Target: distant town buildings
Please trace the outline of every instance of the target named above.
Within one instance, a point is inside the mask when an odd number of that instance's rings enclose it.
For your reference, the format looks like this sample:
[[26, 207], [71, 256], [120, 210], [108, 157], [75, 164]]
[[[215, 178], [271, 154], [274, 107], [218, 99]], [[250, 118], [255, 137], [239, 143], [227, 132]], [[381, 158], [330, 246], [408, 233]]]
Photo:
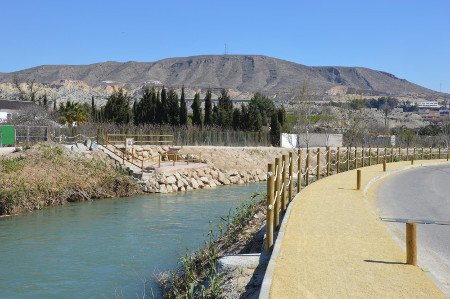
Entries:
[[31, 106], [32, 107], [38, 105], [34, 102], [30, 101], [9, 100], [5, 100], [1, 99], [0, 102], [0, 123], [8, 122], [12, 120], [13, 115], [26, 108]]

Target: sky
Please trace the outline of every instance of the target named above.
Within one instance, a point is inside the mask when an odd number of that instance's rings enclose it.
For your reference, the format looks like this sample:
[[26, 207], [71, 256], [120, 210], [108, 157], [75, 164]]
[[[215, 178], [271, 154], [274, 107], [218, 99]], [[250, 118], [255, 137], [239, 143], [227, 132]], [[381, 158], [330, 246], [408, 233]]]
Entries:
[[226, 44], [228, 54], [258, 54], [274, 57], [312, 66], [361, 66], [384, 71], [431, 89], [450, 93], [450, 0], [388, 0], [366, 1], [359, 0], [323, 1], [243, 0], [175, 1], [129, 0], [125, 1], [111, 0], [0, 0], [0, 26], [3, 30], [0, 39], [0, 72], [9, 72], [44, 64], [87, 64], [105, 61], [154, 61], [165, 58], [209, 54], [224, 54]]

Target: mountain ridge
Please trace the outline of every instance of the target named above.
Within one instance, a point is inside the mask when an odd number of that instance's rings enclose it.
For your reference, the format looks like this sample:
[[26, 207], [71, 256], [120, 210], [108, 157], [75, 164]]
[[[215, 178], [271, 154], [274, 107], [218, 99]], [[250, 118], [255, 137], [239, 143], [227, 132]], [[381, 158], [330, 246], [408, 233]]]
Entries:
[[449, 94], [441, 93], [418, 85], [386, 72], [358, 66], [309, 66], [294, 62], [262, 55], [195, 55], [197, 56], [167, 58], [152, 62], [144, 62], [132, 61], [123, 62], [109, 61], [83, 65], [43, 65], [8, 73], [0, 73], [0, 83], [12, 83], [15, 77], [23, 81], [27, 79], [34, 79], [39, 83], [50, 85], [64, 80], [73, 81], [81, 81], [92, 87], [98, 87], [106, 84], [123, 86], [134, 93], [149, 85], [163, 85], [167, 87], [178, 88], [184, 86], [192, 91], [210, 88], [217, 90], [223, 88], [230, 89], [235, 96], [245, 98], [256, 92], [262, 92], [273, 98], [288, 99], [293, 89], [299, 89], [303, 84], [307, 84], [308, 92], [315, 95], [320, 99], [337, 99], [342, 98], [349, 94], [359, 94], [367, 96], [396, 96], [417, 99], [421, 98], [425, 99], [450, 98]]

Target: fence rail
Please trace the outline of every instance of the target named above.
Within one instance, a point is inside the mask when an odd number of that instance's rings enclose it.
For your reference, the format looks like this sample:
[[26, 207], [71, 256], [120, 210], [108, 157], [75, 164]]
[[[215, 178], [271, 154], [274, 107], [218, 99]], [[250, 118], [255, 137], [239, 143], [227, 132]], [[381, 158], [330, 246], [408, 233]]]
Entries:
[[[325, 148], [307, 149], [305, 157], [303, 157], [304, 152], [300, 149], [296, 153], [292, 152], [288, 155], [284, 155], [275, 159], [274, 163], [269, 163], [267, 173], [266, 226], [266, 232], [265, 247], [268, 252], [272, 248], [274, 241], [274, 235], [280, 226], [280, 219], [285, 212], [289, 204], [301, 190], [303, 186], [308, 186], [311, 182], [330, 175], [359, 168], [383, 163], [383, 168], [386, 172], [386, 163], [402, 161], [409, 161], [413, 164], [416, 159], [445, 159], [449, 162], [450, 154], [449, 148], [416, 148], [370, 147]], [[294, 180], [296, 183], [296, 191], [294, 194]], [[315, 166], [311, 164], [315, 161]], [[326, 163], [322, 163], [324, 159]]]

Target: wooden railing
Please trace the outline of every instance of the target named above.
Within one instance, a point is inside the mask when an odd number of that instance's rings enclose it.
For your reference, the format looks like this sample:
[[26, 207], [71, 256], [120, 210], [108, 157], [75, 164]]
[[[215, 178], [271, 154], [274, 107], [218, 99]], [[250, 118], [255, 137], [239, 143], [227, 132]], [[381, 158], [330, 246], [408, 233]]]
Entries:
[[[383, 168], [386, 172], [386, 163], [401, 161], [411, 161], [412, 165], [416, 159], [445, 159], [449, 162], [450, 154], [449, 149], [434, 148], [393, 148], [352, 147], [342, 148], [338, 147], [334, 149], [327, 148], [325, 149], [318, 148], [313, 150], [307, 148], [305, 157], [303, 157], [304, 151], [298, 150], [296, 155], [292, 152], [286, 155], [276, 158], [274, 163], [268, 163], [267, 195], [266, 206], [267, 213], [266, 216], [266, 234], [265, 247], [268, 252], [272, 248], [274, 240], [274, 234], [279, 228], [282, 215], [284, 214], [289, 204], [301, 190], [303, 186], [307, 186], [322, 177], [367, 166], [383, 163]], [[321, 166], [321, 157], [324, 157], [325, 164]], [[296, 190], [294, 194], [294, 180], [296, 183]], [[315, 162], [315, 166], [311, 166], [312, 162]]]
[[108, 143], [113, 144], [123, 144], [127, 138], [133, 138], [133, 143], [139, 145], [156, 145], [163, 146], [167, 145], [172, 146], [174, 143], [174, 135], [162, 135], [140, 134], [114, 134], [106, 133], [105, 138]]

